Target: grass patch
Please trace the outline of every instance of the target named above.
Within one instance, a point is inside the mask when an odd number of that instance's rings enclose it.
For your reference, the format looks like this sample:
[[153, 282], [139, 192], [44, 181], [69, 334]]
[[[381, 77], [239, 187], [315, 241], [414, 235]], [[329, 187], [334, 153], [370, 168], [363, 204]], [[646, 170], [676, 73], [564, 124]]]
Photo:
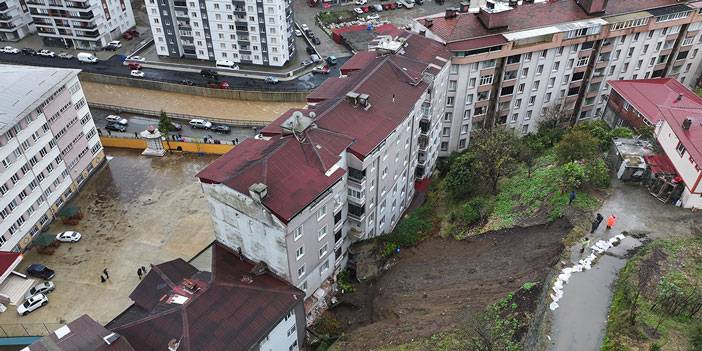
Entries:
[[324, 25], [335, 24], [347, 22], [355, 20], [356, 18], [355, 14], [349, 10], [340, 10], [336, 11], [324, 11], [319, 13], [318, 16], [319, 21]]

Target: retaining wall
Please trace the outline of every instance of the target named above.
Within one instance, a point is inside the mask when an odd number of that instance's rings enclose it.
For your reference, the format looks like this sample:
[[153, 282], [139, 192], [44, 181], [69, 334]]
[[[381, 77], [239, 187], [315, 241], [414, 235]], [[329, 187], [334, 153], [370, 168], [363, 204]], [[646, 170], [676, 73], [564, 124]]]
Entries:
[[[163, 146], [166, 150], [187, 152], [212, 154], [221, 155], [226, 153], [232, 149], [235, 145], [227, 144], [214, 144], [192, 143], [172, 141], [162, 141]], [[145, 150], [146, 146], [146, 141], [142, 139], [118, 138], [101, 136], [100, 139], [104, 147], [110, 147]]]

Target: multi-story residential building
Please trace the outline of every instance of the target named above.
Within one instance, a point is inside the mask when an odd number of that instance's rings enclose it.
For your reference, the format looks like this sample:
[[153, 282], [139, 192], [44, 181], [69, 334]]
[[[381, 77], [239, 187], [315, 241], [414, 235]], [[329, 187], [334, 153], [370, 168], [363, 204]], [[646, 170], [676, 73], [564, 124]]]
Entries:
[[123, 33], [135, 26], [135, 20], [129, 0], [26, 0], [37, 32], [42, 38], [45, 44], [52, 46], [72, 47], [78, 49], [95, 50], [100, 49], [107, 45], [110, 41], [119, 39]]
[[682, 182], [683, 188], [678, 194], [681, 205], [686, 208], [702, 208], [702, 99], [674, 78], [611, 81], [612, 92], [604, 114], [603, 119], [613, 126], [625, 125], [637, 128], [644, 126], [654, 127], [654, 136], [661, 150], [672, 165]]
[[69, 197], [76, 192], [78, 188], [104, 159], [104, 153], [78, 78], [78, 70], [22, 66], [0, 65], [0, 194], [0, 251], [20, 251], [29, 244], [33, 236], [51, 220]]
[[600, 117], [605, 107], [609, 91], [608, 80], [672, 77], [687, 85], [695, 84], [699, 71], [701, 54], [702, 2], [684, 2], [673, 0], [604, 1], [598, 0], [563, 0], [545, 3], [509, 6], [505, 3], [489, 0], [477, 15], [450, 9], [444, 13], [415, 20], [415, 30], [444, 43], [452, 55], [441, 141], [441, 156], [467, 148], [470, 131], [489, 125], [506, 125], [523, 134], [537, 131], [540, 115], [549, 107], [562, 108], [571, 118], [572, 122]]
[[201, 0], [146, 0], [146, 8], [158, 56], [181, 57], [215, 61], [221, 61], [272, 66], [284, 66], [295, 53], [293, 25], [292, 1], [285, 0], [247, 1]]
[[0, 41], [18, 41], [35, 30], [32, 24], [32, 20], [25, 2], [20, 0], [4, 0], [0, 2]]
[[259, 136], [245, 141], [198, 174], [208, 201], [217, 239], [254, 260], [265, 261], [274, 272], [306, 292], [312, 303], [325, 294], [318, 291], [345, 266], [349, 241], [370, 238], [391, 231], [413, 199], [415, 179], [422, 179], [432, 171], [438, 153], [428, 150], [431, 142], [434, 150], [438, 149], [438, 130], [440, 109], [433, 106], [443, 103], [448, 66], [448, 53], [440, 43], [405, 32], [402, 37], [384, 42], [376, 51], [352, 59], [340, 69], [347, 75], [329, 79], [309, 96], [313, 104], [304, 109], [289, 111], [261, 131]]

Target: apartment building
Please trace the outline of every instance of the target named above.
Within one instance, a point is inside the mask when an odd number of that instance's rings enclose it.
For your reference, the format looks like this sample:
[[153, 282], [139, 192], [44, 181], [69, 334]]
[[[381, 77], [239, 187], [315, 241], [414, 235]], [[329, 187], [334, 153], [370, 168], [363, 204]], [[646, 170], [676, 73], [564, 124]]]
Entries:
[[672, 0], [605, 1], [595, 0], [562, 0], [553, 2], [515, 5], [489, 0], [478, 14], [461, 13], [459, 9], [448, 9], [446, 13], [420, 18], [415, 21], [414, 30], [445, 44], [452, 53], [440, 148], [441, 156], [466, 149], [472, 130], [493, 125], [507, 125], [522, 134], [535, 132], [543, 112], [551, 106], [563, 109], [574, 122], [602, 117], [609, 93], [608, 80], [672, 77], [689, 86], [693, 85], [699, 75], [702, 19], [702, 2], [683, 2]]
[[429, 129], [432, 124], [438, 128], [441, 108], [434, 109], [434, 103], [443, 103], [448, 65], [448, 53], [439, 42], [405, 32], [401, 37], [387, 42], [384, 49], [352, 59], [341, 68], [347, 75], [330, 78], [309, 96], [313, 103], [304, 109], [288, 111], [262, 130], [256, 138], [248, 139], [197, 174], [209, 204], [217, 240], [254, 260], [266, 262], [270, 269], [307, 293], [307, 313], [330, 286], [329, 282], [346, 264], [348, 247], [351, 241], [369, 238], [391, 231], [413, 199], [415, 180], [426, 177], [434, 166], [437, 153], [426, 153], [420, 163], [420, 138], [424, 136], [426, 152], [432, 136], [434, 149], [438, 149], [438, 131]]
[[129, 29], [135, 26], [135, 21], [131, 6], [130, 0], [27, 0], [26, 2], [38, 34], [43, 40], [45, 45], [88, 50], [98, 50], [107, 45], [110, 41], [120, 39], [121, 35]]
[[104, 153], [78, 78], [78, 70], [59, 69], [39, 67], [0, 65], [0, 194], [0, 251], [21, 251], [30, 243], [33, 236], [49, 223], [64, 204], [103, 160]]
[[4, 0], [0, 2], [0, 41], [17, 41], [23, 38], [35, 30], [32, 24], [32, 20], [25, 2], [18, 0]]
[[267, 0], [263, 1], [243, 0], [236, 1], [212, 0], [147, 0], [146, 5], [149, 22], [154, 38], [157, 54], [161, 56], [241, 63], [280, 67], [286, 64], [295, 53], [292, 4], [292, 0]]

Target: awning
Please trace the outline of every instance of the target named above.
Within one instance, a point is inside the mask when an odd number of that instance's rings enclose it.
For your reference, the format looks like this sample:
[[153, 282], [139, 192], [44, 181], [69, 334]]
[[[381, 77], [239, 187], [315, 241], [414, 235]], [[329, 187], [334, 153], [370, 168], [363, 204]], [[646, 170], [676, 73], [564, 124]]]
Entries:
[[638, 12], [632, 13], [622, 15], [607, 17], [604, 18], [605, 21], [609, 23], [616, 23], [643, 18], [651, 17], [651, 14], [646, 11], [642, 11]]
[[666, 154], [659, 154], [655, 155], [651, 155], [643, 156], [652, 173], [655, 174], [664, 174], [673, 175], [678, 174], [672, 163]]
[[20, 253], [10, 252], [0, 252], [0, 284], [2, 284], [9, 275], [17, 266], [22, 260], [24, 256]]

